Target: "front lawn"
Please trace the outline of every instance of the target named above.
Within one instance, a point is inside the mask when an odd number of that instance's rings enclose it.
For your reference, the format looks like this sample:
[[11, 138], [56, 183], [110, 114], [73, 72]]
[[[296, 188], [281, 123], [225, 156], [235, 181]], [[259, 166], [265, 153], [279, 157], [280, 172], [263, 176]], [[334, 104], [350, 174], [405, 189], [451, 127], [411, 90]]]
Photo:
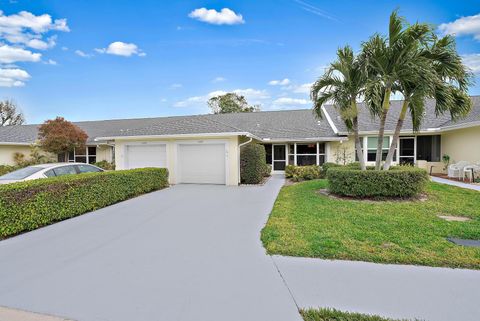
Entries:
[[[428, 201], [389, 201], [379, 202], [336, 199], [318, 193], [318, 190], [326, 188], [327, 180], [314, 180], [283, 187], [275, 203], [273, 210], [261, 236], [264, 245], [270, 254], [350, 260], [400, 264], [409, 264], [461, 268], [480, 269], [480, 248], [463, 247], [451, 243], [444, 238], [451, 237], [470, 239], [480, 239], [480, 193], [451, 186], [430, 182], [427, 187]], [[436, 215], [461, 216], [471, 218], [468, 222], [445, 221]]]
[[333, 309], [310, 309], [308, 310], [301, 310], [300, 312], [302, 316], [305, 321], [401, 321], [399, 320], [395, 320], [374, 315], [369, 315], [365, 314], [344, 312]]

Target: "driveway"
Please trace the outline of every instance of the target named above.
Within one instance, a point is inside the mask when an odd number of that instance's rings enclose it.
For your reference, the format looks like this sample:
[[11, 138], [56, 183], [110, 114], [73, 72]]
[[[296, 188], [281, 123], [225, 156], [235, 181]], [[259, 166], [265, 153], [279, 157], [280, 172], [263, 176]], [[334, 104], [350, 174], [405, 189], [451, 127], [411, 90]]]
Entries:
[[265, 187], [240, 187], [180, 185], [146, 195], [0, 242], [0, 305], [64, 317], [75, 320], [102, 321], [182, 320], [297, 321], [301, 320], [292, 297], [276, 269], [271, 257], [267, 256], [259, 240], [259, 234], [284, 180], [273, 177]]

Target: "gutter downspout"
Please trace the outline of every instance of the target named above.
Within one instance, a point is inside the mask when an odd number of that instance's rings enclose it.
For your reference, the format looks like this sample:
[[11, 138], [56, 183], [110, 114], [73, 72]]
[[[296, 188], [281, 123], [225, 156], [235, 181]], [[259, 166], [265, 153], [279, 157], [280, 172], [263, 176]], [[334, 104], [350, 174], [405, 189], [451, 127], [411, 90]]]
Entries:
[[249, 137], [249, 140], [245, 142], [238, 145], [238, 184], [242, 183], [241, 182], [240, 162], [240, 153], [241, 147], [242, 147], [252, 142], [253, 138], [248, 136], [246, 137]]

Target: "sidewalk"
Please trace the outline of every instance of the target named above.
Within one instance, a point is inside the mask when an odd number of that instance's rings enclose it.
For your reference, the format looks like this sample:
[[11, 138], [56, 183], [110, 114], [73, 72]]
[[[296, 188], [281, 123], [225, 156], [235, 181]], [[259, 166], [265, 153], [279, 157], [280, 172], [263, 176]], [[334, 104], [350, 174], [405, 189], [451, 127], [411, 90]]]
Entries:
[[468, 184], [458, 181], [455, 181], [438, 177], [432, 176], [431, 175], [431, 180], [434, 182], [450, 185], [459, 187], [469, 189], [480, 191], [480, 185], [476, 185]]

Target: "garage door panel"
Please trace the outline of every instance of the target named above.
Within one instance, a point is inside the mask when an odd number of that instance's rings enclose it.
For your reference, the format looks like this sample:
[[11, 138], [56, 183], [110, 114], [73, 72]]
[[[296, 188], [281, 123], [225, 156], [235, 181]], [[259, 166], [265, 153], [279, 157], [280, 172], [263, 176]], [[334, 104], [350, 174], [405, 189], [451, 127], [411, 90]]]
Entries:
[[225, 168], [226, 164], [225, 159], [225, 144], [180, 144], [178, 147], [178, 160], [179, 182], [182, 183], [218, 184], [225, 184], [225, 176], [226, 178]]
[[135, 168], [156, 167], [162, 168], [166, 167], [166, 145], [164, 144], [158, 145], [131, 145], [127, 146], [127, 168], [131, 169]]

